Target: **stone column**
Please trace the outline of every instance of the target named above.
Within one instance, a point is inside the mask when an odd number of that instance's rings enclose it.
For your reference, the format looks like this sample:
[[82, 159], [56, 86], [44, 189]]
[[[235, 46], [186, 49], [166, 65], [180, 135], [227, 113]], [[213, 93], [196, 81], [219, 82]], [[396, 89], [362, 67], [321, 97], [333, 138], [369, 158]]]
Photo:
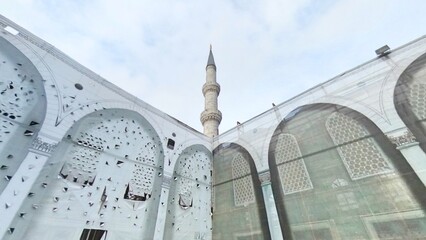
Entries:
[[27, 155], [13, 176], [8, 180], [9, 182], [0, 197], [0, 239], [3, 239], [4, 236], [8, 234], [13, 234], [14, 228], [11, 224], [13, 220], [18, 214], [20, 208], [27, 196], [30, 190], [51, 154], [54, 150], [56, 146], [56, 143], [49, 143], [44, 139], [38, 137], [34, 139]]
[[167, 215], [168, 200], [170, 187], [171, 185], [172, 177], [167, 175], [163, 175], [163, 179], [161, 193], [160, 200], [158, 208], [157, 217], [155, 228], [154, 236], [153, 239], [158, 240], [162, 240], [164, 237], [165, 226]]
[[284, 238], [283, 237], [279, 220], [274, 197], [272, 190], [271, 183], [271, 179], [269, 170], [259, 173], [259, 179], [261, 183], [262, 191], [265, 203], [266, 212], [267, 214], [268, 224], [272, 240], [281, 240]]
[[404, 130], [406, 131], [401, 131], [397, 134], [388, 135], [388, 137], [392, 143], [396, 145], [396, 149], [400, 151], [412, 168], [424, 185], [426, 186], [426, 155], [424, 151], [420, 148], [419, 144], [414, 136], [409, 129]]

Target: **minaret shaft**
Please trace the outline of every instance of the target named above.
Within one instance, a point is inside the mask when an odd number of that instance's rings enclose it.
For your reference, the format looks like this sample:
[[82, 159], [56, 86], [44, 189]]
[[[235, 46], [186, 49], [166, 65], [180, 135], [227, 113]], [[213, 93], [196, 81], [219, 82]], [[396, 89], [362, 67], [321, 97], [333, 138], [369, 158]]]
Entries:
[[210, 50], [209, 56], [206, 68], [206, 82], [203, 86], [202, 91], [205, 98], [205, 108], [201, 115], [200, 119], [204, 129], [204, 133], [206, 136], [213, 137], [217, 136], [219, 132], [218, 128], [222, 118], [222, 114], [218, 109], [218, 98], [220, 91], [220, 85], [216, 81], [216, 67], [211, 49]]

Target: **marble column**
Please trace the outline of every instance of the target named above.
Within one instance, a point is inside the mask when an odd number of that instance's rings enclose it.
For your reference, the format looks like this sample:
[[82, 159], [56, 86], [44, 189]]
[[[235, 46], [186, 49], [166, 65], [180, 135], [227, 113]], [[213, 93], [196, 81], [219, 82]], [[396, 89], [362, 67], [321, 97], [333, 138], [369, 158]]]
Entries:
[[15, 227], [10, 225], [16, 215], [17, 215], [22, 204], [26, 198], [30, 190], [52, 153], [56, 147], [57, 143], [53, 142], [49, 139], [45, 139], [38, 137], [34, 139], [27, 155], [13, 176], [8, 180], [9, 182], [0, 197], [0, 240], [7, 234], [13, 233]]
[[271, 180], [270, 173], [269, 171], [265, 171], [260, 173], [259, 174], [259, 179], [261, 183], [262, 190], [267, 216], [269, 228], [272, 240], [281, 240], [284, 238], [283, 237], [276, 207], [273, 193], [271, 185]]
[[167, 175], [163, 175], [163, 179], [161, 192], [160, 201], [158, 208], [157, 217], [155, 228], [154, 236], [153, 239], [158, 240], [162, 240], [164, 237], [165, 226], [167, 214], [167, 210], [169, 193], [172, 177]]

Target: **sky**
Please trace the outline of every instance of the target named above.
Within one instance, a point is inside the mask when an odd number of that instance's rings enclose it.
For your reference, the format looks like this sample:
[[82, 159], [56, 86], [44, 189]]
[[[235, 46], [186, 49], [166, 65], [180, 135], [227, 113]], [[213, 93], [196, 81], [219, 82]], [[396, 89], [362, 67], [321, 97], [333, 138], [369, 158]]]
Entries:
[[400, 46], [426, 34], [426, 0], [266, 0], [262, 1], [246, 0], [223, 1], [177, 0], [168, 1], [122, 0], [74, 0], [70, 1], [44, 0], [0, 0], [0, 13], [56, 47], [77, 61], [116, 85], [162, 111], [203, 132], [199, 117], [204, 108], [204, 100], [201, 89], [205, 81], [205, 68], [211, 43], [217, 68], [217, 80], [220, 85], [219, 108], [223, 115], [220, 133], [235, 127], [237, 121], [242, 123], [272, 107], [272, 103], [278, 104], [341, 73], [376, 57], [375, 50], [386, 44], [392, 49]]

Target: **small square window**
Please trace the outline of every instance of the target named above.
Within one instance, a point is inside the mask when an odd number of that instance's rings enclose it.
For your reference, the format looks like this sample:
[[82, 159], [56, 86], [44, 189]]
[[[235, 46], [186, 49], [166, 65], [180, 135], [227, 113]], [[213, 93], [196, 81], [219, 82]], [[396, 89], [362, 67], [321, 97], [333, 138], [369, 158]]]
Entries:
[[84, 229], [81, 235], [80, 240], [106, 240], [107, 235], [107, 231], [106, 230], [96, 229]]
[[167, 147], [172, 150], [173, 150], [175, 145], [175, 141], [174, 140], [169, 138], [167, 143]]

